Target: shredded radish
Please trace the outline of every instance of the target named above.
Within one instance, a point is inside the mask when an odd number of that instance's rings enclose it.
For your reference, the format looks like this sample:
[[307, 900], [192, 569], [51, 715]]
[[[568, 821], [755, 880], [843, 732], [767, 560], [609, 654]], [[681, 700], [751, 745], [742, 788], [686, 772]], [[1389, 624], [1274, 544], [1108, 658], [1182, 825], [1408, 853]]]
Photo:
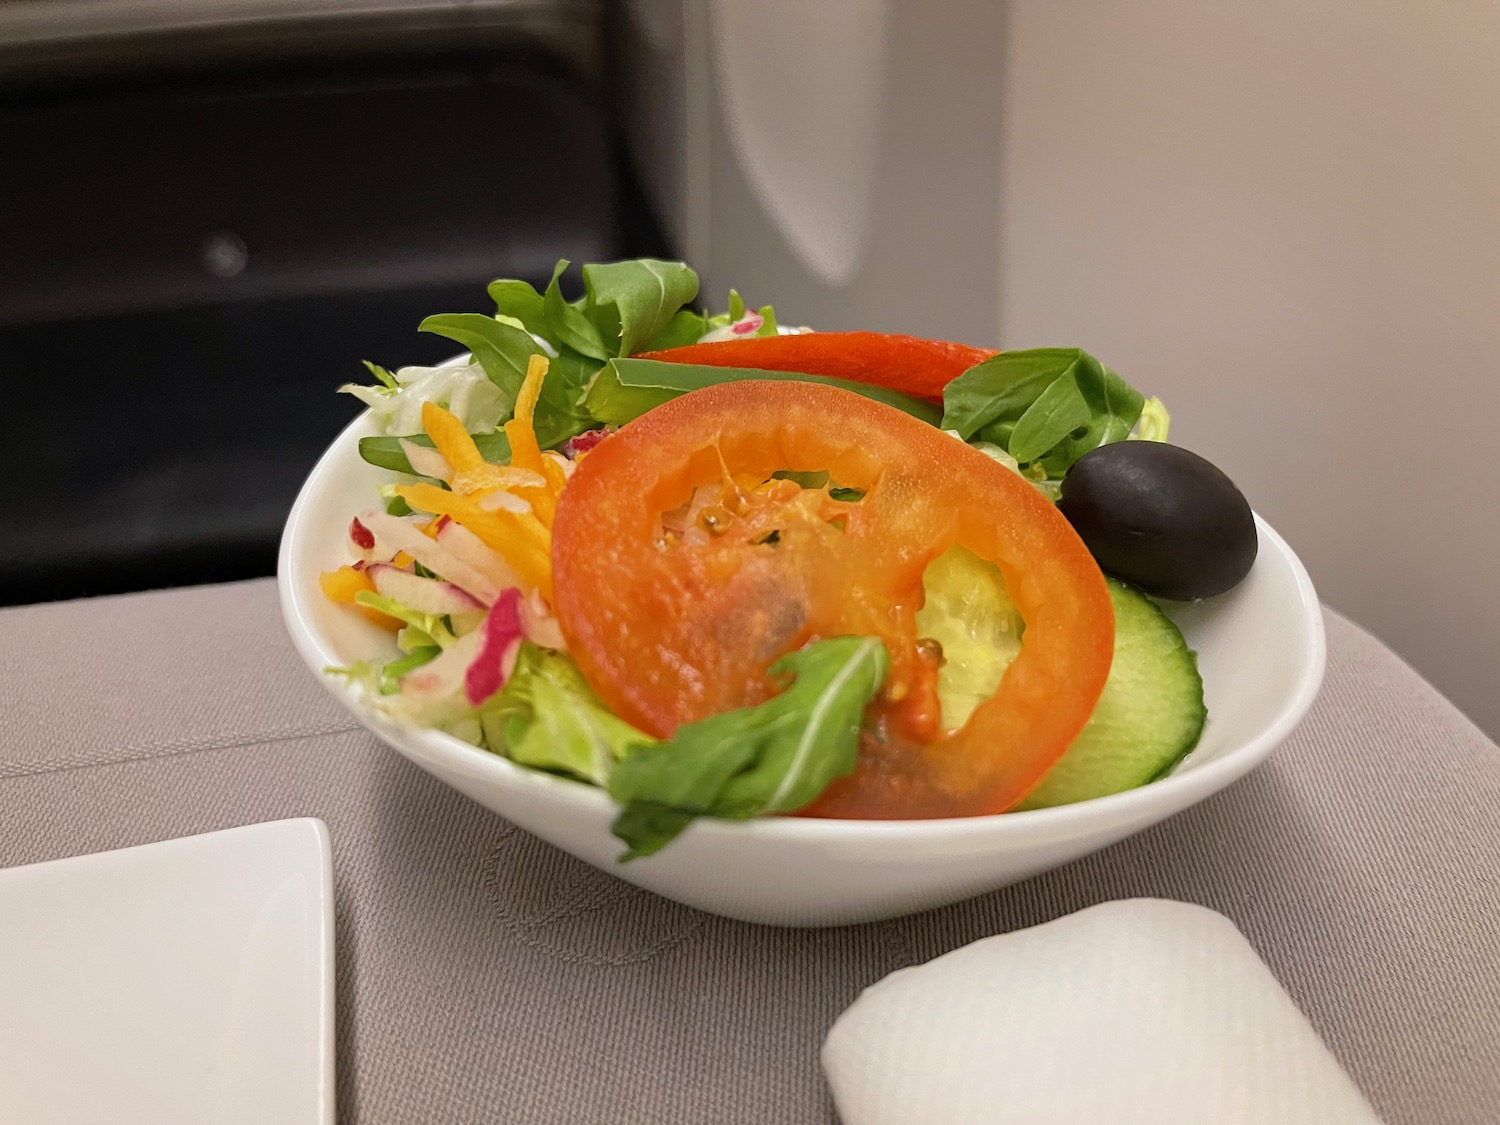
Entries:
[[530, 596], [522, 602], [520, 612], [521, 622], [527, 638], [539, 646], [560, 651], [566, 651], [566, 643], [559, 624], [538, 592], [532, 592]]
[[513, 671], [524, 632], [521, 613], [523, 598], [520, 589], [512, 588], [503, 591], [489, 612], [482, 626], [473, 635], [481, 637], [475, 657], [469, 665], [464, 678], [465, 695], [471, 705], [478, 706], [500, 689]]
[[375, 509], [370, 509], [360, 515], [361, 522], [373, 532], [379, 542], [405, 552], [422, 565], [467, 592], [484, 605], [492, 605], [504, 586], [490, 577], [484, 570], [465, 561], [438, 541], [428, 537], [420, 530], [406, 521]]
[[748, 312], [742, 317], [733, 323], [714, 329], [699, 338], [698, 343], [711, 343], [746, 338], [760, 331], [765, 322], [763, 316], [754, 312]]
[[436, 449], [423, 446], [405, 438], [401, 438], [398, 443], [413, 471], [419, 475], [442, 480], [446, 482], [452, 480], [453, 470], [444, 456]]
[[453, 583], [419, 576], [409, 571], [387, 564], [373, 564], [366, 569], [378, 593], [391, 598], [402, 605], [417, 612], [441, 616], [465, 614], [483, 610], [484, 606], [478, 599]]
[[415, 669], [402, 678], [400, 684], [402, 691], [420, 697], [439, 699], [452, 695], [464, 683], [467, 671], [482, 644], [483, 630], [477, 629], [457, 640], [430, 662]]
[[604, 428], [599, 428], [581, 433], [568, 440], [562, 447], [565, 455], [569, 459], [574, 458], [593, 449], [609, 435], [610, 431]]
[[462, 562], [472, 567], [493, 582], [497, 591], [509, 586], [522, 586], [522, 581], [512, 566], [502, 557], [466, 528], [444, 516], [439, 524], [436, 536], [438, 544]]
[[362, 568], [365, 564], [387, 562], [397, 553], [395, 548], [386, 549], [377, 543], [375, 535], [356, 517], [350, 524], [346, 544], [350, 557], [354, 559], [356, 568]]

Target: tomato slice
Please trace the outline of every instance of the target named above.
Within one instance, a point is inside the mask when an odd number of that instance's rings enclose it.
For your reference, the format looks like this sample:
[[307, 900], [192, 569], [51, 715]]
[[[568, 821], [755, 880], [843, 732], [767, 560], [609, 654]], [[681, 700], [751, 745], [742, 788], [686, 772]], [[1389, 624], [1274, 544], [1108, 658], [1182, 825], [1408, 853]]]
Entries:
[[641, 358], [690, 364], [790, 371], [840, 378], [884, 387], [940, 403], [945, 385], [971, 367], [999, 353], [992, 350], [904, 335], [858, 331], [854, 332], [816, 332], [721, 341], [645, 353]]
[[[681, 724], [763, 700], [775, 691], [766, 670], [778, 657], [822, 636], [879, 635], [891, 651], [893, 667], [873, 712], [882, 736], [865, 738], [857, 771], [831, 786], [808, 813], [859, 818], [906, 818], [1000, 813], [1025, 796], [1066, 749], [1090, 716], [1108, 674], [1113, 648], [1113, 613], [1101, 571], [1069, 524], [1031, 484], [976, 450], [899, 411], [835, 387], [784, 381], [750, 381], [718, 385], [674, 399], [621, 428], [582, 459], [559, 500], [553, 531], [556, 612], [569, 648], [590, 683], [618, 714], [657, 736], [668, 736]], [[997, 564], [1026, 623], [1024, 644], [993, 695], [958, 732], [937, 733], [931, 688], [935, 670], [914, 632], [927, 563], [958, 543]], [[720, 499], [677, 537], [662, 522], [704, 487], [718, 488]], [[781, 470], [828, 473], [837, 485], [863, 491], [859, 499], [769, 478]]]

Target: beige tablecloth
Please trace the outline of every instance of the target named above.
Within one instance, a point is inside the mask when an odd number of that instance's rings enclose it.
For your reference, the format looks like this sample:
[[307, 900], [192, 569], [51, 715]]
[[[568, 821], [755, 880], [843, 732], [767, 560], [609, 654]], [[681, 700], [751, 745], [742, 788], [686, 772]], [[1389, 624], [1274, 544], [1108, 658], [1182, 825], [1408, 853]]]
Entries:
[[1390, 1125], [1473, 1125], [1500, 1120], [1500, 750], [1376, 640], [1330, 612], [1328, 681], [1308, 720], [1268, 764], [1218, 797], [1120, 845], [1027, 883], [956, 906], [894, 922], [829, 931], [772, 930], [706, 916], [632, 888], [553, 850], [419, 772], [358, 728], [299, 662], [282, 630], [272, 583], [259, 582], [0, 611], [0, 865], [27, 863], [289, 816], [320, 816], [332, 831], [338, 899], [339, 1117], [368, 1125], [592, 1125], [823, 1125], [834, 1120], [816, 1051], [833, 1018], [879, 976], [983, 936], [1041, 921], [1111, 898], [1145, 894], [1208, 904], [1240, 925]]

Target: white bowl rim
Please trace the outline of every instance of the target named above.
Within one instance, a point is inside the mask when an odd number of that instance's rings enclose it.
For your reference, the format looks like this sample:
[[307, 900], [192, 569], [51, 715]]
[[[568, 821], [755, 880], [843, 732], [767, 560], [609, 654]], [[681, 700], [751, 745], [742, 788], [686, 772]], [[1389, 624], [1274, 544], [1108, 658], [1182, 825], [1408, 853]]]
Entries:
[[[1307, 655], [1297, 683], [1269, 723], [1248, 740], [1212, 760], [1130, 790], [1067, 805], [978, 816], [905, 820], [870, 820], [767, 815], [743, 821], [701, 817], [692, 826], [693, 835], [720, 833], [810, 842], [837, 838], [840, 843], [922, 837], [929, 839], [983, 835], [1003, 839], [1018, 833], [1030, 835], [1048, 827], [1066, 835], [1109, 824], [1152, 818], [1197, 803], [1247, 773], [1288, 736], [1310, 708], [1320, 688], [1326, 664], [1326, 638], [1320, 603], [1307, 570], [1283, 538], [1257, 512], [1254, 517], [1264, 548], [1268, 543], [1290, 570], [1305, 612], [1293, 650]], [[292, 574], [291, 560], [299, 551], [305, 515], [326, 479], [336, 475], [358, 442], [354, 435], [368, 426], [368, 409], [354, 418], [322, 455], [302, 487], [287, 520], [278, 552], [277, 584], [284, 622], [302, 659], [332, 693], [367, 726], [388, 720], [364, 706], [342, 683], [323, 670], [341, 662], [309, 625]], [[462, 761], [468, 770], [486, 773], [509, 789], [532, 787], [612, 815], [618, 809], [605, 790], [589, 784], [518, 765], [504, 757], [437, 730], [407, 726], [408, 735], [437, 756]]]

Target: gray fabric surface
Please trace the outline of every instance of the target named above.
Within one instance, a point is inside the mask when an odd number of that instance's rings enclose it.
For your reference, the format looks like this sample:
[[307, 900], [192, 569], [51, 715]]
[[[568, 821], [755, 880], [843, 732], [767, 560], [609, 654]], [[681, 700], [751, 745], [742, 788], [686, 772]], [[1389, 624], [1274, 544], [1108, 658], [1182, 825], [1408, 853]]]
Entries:
[[1330, 612], [1328, 681], [1307, 722], [1269, 763], [1223, 794], [1123, 844], [1013, 888], [915, 918], [840, 930], [784, 931], [729, 922], [660, 900], [574, 861], [440, 785], [364, 734], [300, 664], [284, 635], [270, 581], [0, 611], [0, 866], [39, 861], [283, 817], [317, 815], [331, 828], [337, 885], [340, 1120], [375, 1125], [412, 1123], [823, 1125], [835, 1119], [816, 1061], [828, 1024], [863, 988], [888, 972], [1002, 930], [1029, 925], [1111, 898], [1150, 894], [1211, 905], [1240, 925], [1390, 1125], [1468, 1125], [1500, 1119], [1500, 750], [1378, 642]]

